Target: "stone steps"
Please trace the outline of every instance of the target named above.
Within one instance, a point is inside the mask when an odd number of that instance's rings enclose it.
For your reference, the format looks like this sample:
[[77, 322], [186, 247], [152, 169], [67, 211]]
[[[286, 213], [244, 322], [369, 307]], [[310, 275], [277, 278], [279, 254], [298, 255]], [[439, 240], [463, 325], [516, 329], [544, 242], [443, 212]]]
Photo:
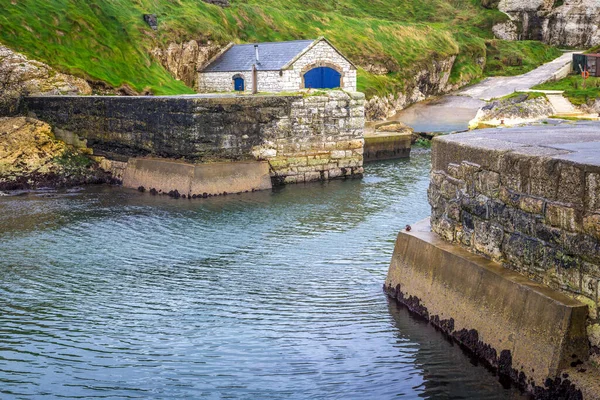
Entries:
[[578, 112], [570, 101], [561, 95], [557, 94], [547, 94], [546, 96], [549, 101], [554, 109], [556, 114], [584, 114], [582, 113]]

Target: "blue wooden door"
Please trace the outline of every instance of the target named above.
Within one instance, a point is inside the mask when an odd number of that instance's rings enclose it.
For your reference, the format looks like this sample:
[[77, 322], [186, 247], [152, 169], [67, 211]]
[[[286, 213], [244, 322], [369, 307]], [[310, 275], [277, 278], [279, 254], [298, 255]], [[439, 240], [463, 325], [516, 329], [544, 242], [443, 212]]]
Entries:
[[317, 67], [305, 73], [304, 78], [305, 88], [311, 88], [315, 89], [319, 88], [330, 89], [337, 88], [341, 86], [341, 74], [337, 71], [331, 68], [327, 67]]
[[244, 91], [244, 79], [241, 77], [237, 77], [235, 78], [234, 79], [234, 90], [237, 91]]

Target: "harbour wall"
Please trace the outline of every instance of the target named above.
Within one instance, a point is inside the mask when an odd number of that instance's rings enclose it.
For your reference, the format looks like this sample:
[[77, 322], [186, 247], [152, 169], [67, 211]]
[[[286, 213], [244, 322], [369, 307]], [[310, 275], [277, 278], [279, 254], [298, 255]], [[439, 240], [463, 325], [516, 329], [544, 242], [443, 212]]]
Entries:
[[213, 196], [231, 193], [237, 193], [269, 189], [273, 187], [270, 179], [268, 163], [253, 161], [219, 162], [200, 164], [193, 164], [162, 159], [140, 158], [132, 158], [128, 163], [123, 175], [123, 186], [143, 190], [147, 189], [177, 197], [181, 196], [192, 198]]
[[573, 361], [587, 358], [588, 348], [586, 329], [587, 308], [584, 304], [535, 283], [497, 263], [472, 254], [465, 249], [451, 245], [430, 230], [429, 220], [412, 225], [410, 232], [401, 232], [397, 239], [389, 272], [386, 280], [385, 289], [389, 296], [398, 300], [429, 321], [500, 373], [518, 383], [522, 388], [534, 391], [536, 387], [543, 387], [547, 378], [556, 376]]
[[432, 212], [431, 217], [432, 230], [449, 242], [457, 244], [497, 262], [551, 288], [585, 301], [590, 307], [593, 319], [597, 322], [598, 284], [600, 277], [600, 165], [597, 156], [600, 145], [600, 131], [591, 132], [599, 127], [594, 125], [588, 132], [578, 127], [554, 128], [551, 132], [537, 133], [531, 129], [522, 133], [516, 131], [503, 134], [484, 134], [436, 139], [433, 144], [431, 181], [428, 193]]
[[[431, 208], [430, 222], [400, 233], [385, 286], [389, 294], [429, 320], [499, 371], [533, 393], [546, 393], [561, 385], [565, 374], [573, 381], [596, 370], [600, 352], [600, 327], [598, 318], [600, 267], [600, 132], [597, 123], [548, 127], [526, 127], [507, 130], [486, 130], [435, 138], [432, 147], [432, 169], [428, 197]], [[587, 384], [581, 386], [586, 398], [597, 398], [598, 388], [586, 390]], [[566, 369], [586, 362], [584, 368]], [[505, 368], [509, 358], [511, 367]]]
[[305, 182], [346, 177], [361, 177], [363, 172], [364, 94], [339, 91], [326, 91], [312, 94], [257, 96], [176, 96], [172, 97], [64, 96], [39, 96], [25, 98], [23, 112], [51, 124], [56, 131], [78, 136], [99, 154], [111, 159], [125, 161], [131, 157], [160, 157], [195, 163], [201, 163], [256, 160], [268, 162], [271, 179], [276, 184]]

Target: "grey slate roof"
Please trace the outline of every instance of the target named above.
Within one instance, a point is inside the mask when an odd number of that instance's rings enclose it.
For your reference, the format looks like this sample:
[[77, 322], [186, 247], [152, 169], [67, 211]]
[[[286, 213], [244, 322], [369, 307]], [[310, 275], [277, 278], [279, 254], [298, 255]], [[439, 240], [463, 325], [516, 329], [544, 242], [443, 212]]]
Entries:
[[[314, 40], [299, 40], [297, 41], [258, 43], [260, 63], [257, 66], [257, 70], [268, 71], [278, 71], [290, 61], [314, 42]], [[251, 71], [253, 63], [255, 65], [255, 53], [254, 44], [245, 44], [233, 46], [218, 58], [201, 71], [204, 72], [222, 72]]]

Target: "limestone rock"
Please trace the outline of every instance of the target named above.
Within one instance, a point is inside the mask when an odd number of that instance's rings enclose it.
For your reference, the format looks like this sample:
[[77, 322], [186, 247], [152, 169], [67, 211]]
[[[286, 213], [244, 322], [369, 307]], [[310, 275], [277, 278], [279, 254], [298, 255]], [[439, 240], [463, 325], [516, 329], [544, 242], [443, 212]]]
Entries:
[[544, 26], [543, 41], [550, 44], [555, 45], [575, 47], [591, 47], [600, 44], [600, 0], [565, 1], [565, 4], [553, 10], [547, 17], [547, 21]]
[[30, 120], [23, 117], [17, 118], [0, 118], [0, 176], [4, 176], [11, 173], [16, 173], [20, 171], [36, 170], [42, 173], [49, 173], [49, 161], [55, 157], [60, 156], [66, 151], [66, 144], [56, 140], [48, 124], [37, 120]]
[[596, 347], [600, 347], [600, 324], [596, 324], [592, 325], [587, 326], [588, 333], [588, 337], [589, 335], [591, 345]]
[[79, 94], [88, 95], [92, 93], [91, 86], [83, 79], [70, 75], [59, 73], [46, 64], [41, 62], [29, 59], [22, 54], [13, 51], [7, 47], [0, 45], [0, 79], [9, 86], [20, 85], [26, 89], [31, 94], [67, 94], [74, 95]]
[[85, 183], [99, 182], [107, 179], [106, 175], [94, 168], [95, 166], [81, 150], [74, 149], [54, 137], [51, 127], [47, 123], [34, 119], [22, 117], [5, 117], [0, 119], [0, 190], [25, 189], [41, 186], [60, 186]]
[[406, 95], [402, 93], [398, 93], [395, 97], [392, 93], [385, 97], [374, 96], [365, 103], [365, 109], [366, 119], [370, 121], [384, 120], [394, 115], [399, 111], [403, 109], [411, 103], [409, 101]]
[[579, 108], [584, 112], [588, 114], [600, 114], [600, 98], [599, 98], [592, 101], [587, 104], [581, 105]]
[[79, 94], [91, 94], [92, 90], [88, 83], [83, 79], [70, 75], [59, 73], [47, 65], [39, 61], [31, 60], [24, 55], [16, 52], [5, 46], [0, 45], [0, 115], [11, 113], [15, 111], [17, 98], [23, 94], [30, 94], [34, 95], [47, 94], [55, 95], [66, 94], [72, 95]]
[[492, 28], [492, 30], [495, 36], [496, 37], [503, 40], [509, 40], [513, 41], [518, 40], [518, 28], [516, 23], [512, 20], [508, 20], [508, 21], [494, 25]]
[[523, 94], [516, 97], [498, 101], [494, 101], [481, 108], [474, 119], [468, 124], [471, 129], [475, 128], [481, 124], [494, 126], [499, 125], [516, 125], [535, 121], [542, 118], [546, 118], [554, 114], [554, 110], [548, 100], [544, 97], [540, 97], [529, 99], [527, 94]]
[[384, 65], [376, 63], [368, 63], [363, 66], [362, 66], [364, 70], [372, 74], [377, 75], [385, 75], [390, 72], [388, 68]]
[[196, 87], [197, 73], [198, 69], [205, 65], [209, 60], [219, 52], [221, 48], [218, 44], [210, 42], [202, 44], [195, 40], [182, 43], [170, 43], [166, 49], [160, 48], [155, 48], [151, 53], [154, 58], [159, 61], [164, 68], [171, 73], [173, 77], [180, 80], [188, 86], [194, 88]]
[[497, 8], [509, 16], [510, 21], [496, 25], [493, 29], [496, 36], [501, 39], [514, 40], [518, 39], [525, 40], [540, 40], [553, 45], [575, 47], [590, 47], [600, 44], [600, 0], [567, 0], [561, 5], [554, 7], [554, 0], [501, 0]]

